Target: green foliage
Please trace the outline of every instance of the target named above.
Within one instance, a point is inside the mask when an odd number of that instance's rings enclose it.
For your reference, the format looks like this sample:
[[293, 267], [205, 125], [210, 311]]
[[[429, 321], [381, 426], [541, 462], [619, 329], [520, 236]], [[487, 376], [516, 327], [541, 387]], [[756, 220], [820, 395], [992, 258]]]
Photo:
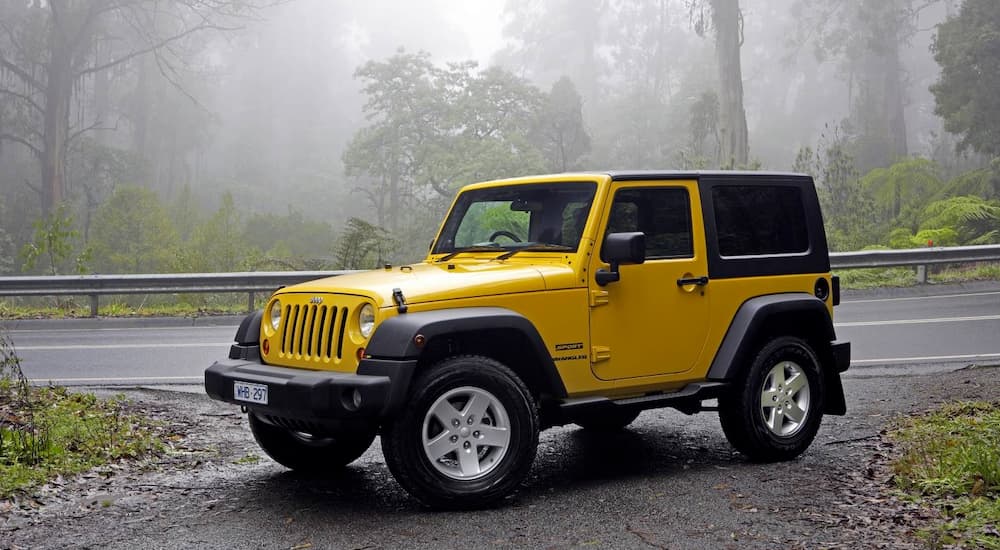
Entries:
[[197, 272], [218, 272], [237, 271], [245, 269], [244, 263], [247, 257], [248, 250], [241, 238], [244, 230], [242, 218], [235, 204], [232, 194], [227, 192], [223, 195], [221, 206], [211, 217], [196, 226], [189, 241], [184, 245], [184, 266], [186, 270]]
[[104, 402], [89, 394], [71, 393], [60, 387], [31, 388], [21, 371], [19, 358], [5, 333], [0, 332], [0, 498], [6, 498], [58, 475], [69, 475], [115, 460], [139, 457], [162, 449], [162, 443], [155, 434], [149, 421], [127, 412], [127, 404], [121, 397]]
[[385, 230], [358, 218], [350, 218], [345, 227], [344, 231], [338, 241], [335, 253], [336, 265], [338, 269], [370, 269], [382, 266], [399, 245]]
[[90, 245], [94, 268], [100, 272], [111, 273], [155, 273], [175, 271], [178, 242], [177, 233], [157, 195], [148, 189], [132, 186], [123, 186], [118, 188], [110, 198], [97, 212], [93, 221]]
[[876, 214], [880, 223], [916, 227], [915, 217], [919, 213], [928, 197], [934, 196], [942, 188], [943, 184], [938, 174], [939, 170], [934, 162], [921, 158], [910, 158], [899, 161], [887, 168], [874, 169], [862, 178], [861, 185], [865, 193], [874, 200]]
[[252, 247], [261, 252], [259, 258], [249, 257], [247, 267], [252, 270], [273, 269], [290, 269], [303, 270], [324, 269], [329, 260], [325, 259], [331, 251], [331, 243], [336, 242], [336, 233], [331, 225], [326, 222], [306, 219], [301, 212], [289, 207], [288, 212], [281, 216], [274, 214], [254, 214], [247, 219], [241, 238], [244, 247]]
[[934, 55], [942, 70], [939, 80], [930, 87], [936, 102], [935, 113], [944, 118], [945, 129], [962, 137], [958, 145], [961, 150], [970, 149], [996, 157], [1000, 155], [1000, 104], [996, 91], [1000, 89], [1000, 3], [995, 0], [964, 0], [958, 14], [940, 25], [932, 47]]
[[949, 229], [954, 232], [958, 243], [965, 244], [987, 244], [1000, 243], [1000, 201], [988, 201], [976, 196], [959, 196], [931, 203], [923, 210], [920, 225], [922, 231], [937, 229]]
[[376, 213], [375, 225], [396, 233], [403, 231], [429, 236], [430, 224], [421, 219], [421, 212], [433, 211], [436, 219], [459, 186], [478, 181], [571, 167], [589, 148], [589, 139], [583, 127], [580, 98], [569, 80], [559, 80], [549, 96], [510, 72], [496, 66], [479, 72], [474, 62], [454, 63], [442, 68], [434, 65], [426, 52], [411, 54], [401, 50], [385, 61], [371, 61], [359, 68], [354, 76], [364, 82], [365, 112], [370, 124], [356, 133], [343, 154], [346, 174], [358, 181], [357, 191], [362, 192]]
[[897, 486], [939, 509], [950, 520], [925, 535], [946, 543], [971, 548], [1000, 548], [1000, 541], [990, 532], [1000, 514], [1000, 402], [961, 402], [946, 405], [936, 411], [904, 421], [891, 435], [901, 453], [893, 462], [894, 480]]
[[581, 157], [591, 150], [591, 139], [585, 128], [582, 110], [582, 100], [574, 84], [569, 78], [564, 76], [554, 83], [548, 95], [544, 100], [538, 119], [537, 128], [533, 140], [545, 158], [546, 164], [545, 170], [551, 172], [565, 172], [579, 167], [578, 163]]
[[874, 202], [864, 191], [850, 146], [838, 132], [834, 132], [832, 140], [822, 139], [815, 151], [808, 147], [800, 149], [793, 167], [795, 171], [812, 174], [816, 182], [826, 225], [827, 237], [831, 250], [838, 251], [858, 250], [877, 241], [873, 236]]
[[34, 222], [34, 232], [32, 240], [22, 248], [23, 270], [31, 272], [41, 261], [45, 271], [50, 275], [57, 275], [66, 269], [68, 264], [72, 262], [74, 266], [74, 271], [81, 273], [86, 270], [87, 253], [83, 253], [73, 258], [79, 233], [74, 227], [73, 219], [65, 205], [60, 205], [53, 213]]
[[1000, 200], [1000, 159], [996, 159], [994, 167], [974, 170], [961, 174], [949, 181], [941, 191], [933, 198], [938, 199], [966, 195], [973, 195], [989, 200]]

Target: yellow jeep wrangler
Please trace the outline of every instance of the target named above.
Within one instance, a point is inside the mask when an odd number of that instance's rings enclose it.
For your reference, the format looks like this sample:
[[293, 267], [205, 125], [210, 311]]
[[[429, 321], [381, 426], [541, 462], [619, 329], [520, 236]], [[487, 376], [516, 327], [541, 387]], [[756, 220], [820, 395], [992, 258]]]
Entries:
[[471, 185], [459, 191], [424, 262], [317, 280], [277, 290], [264, 309], [248, 316], [239, 328], [228, 358], [214, 363], [205, 373], [205, 390], [213, 398], [243, 406], [256, 441], [274, 460], [294, 470], [331, 471], [359, 458], [379, 434], [387, 466], [401, 485], [420, 502], [438, 508], [472, 508], [493, 504], [514, 492], [529, 472], [542, 428], [573, 423], [589, 430], [622, 429], [646, 409], [672, 407], [686, 413], [717, 409], [724, 433], [733, 446], [753, 461], [775, 461], [795, 458], [811, 444], [824, 415], [847, 412], [840, 374], [849, 367], [850, 343], [836, 341], [832, 313], [839, 300], [838, 278], [831, 276], [827, 244], [815, 188], [810, 176], [783, 173], [623, 171], [519, 178]]

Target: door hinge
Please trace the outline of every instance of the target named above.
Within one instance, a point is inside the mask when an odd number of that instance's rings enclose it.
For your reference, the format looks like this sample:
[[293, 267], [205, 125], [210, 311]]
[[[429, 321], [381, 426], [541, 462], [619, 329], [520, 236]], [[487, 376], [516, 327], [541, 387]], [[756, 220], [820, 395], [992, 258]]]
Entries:
[[590, 290], [590, 306], [595, 307], [603, 305], [607, 305], [609, 302], [609, 292], [602, 290]]
[[595, 363], [611, 359], [611, 351], [610, 347], [604, 346], [592, 346], [591, 357], [591, 362]]

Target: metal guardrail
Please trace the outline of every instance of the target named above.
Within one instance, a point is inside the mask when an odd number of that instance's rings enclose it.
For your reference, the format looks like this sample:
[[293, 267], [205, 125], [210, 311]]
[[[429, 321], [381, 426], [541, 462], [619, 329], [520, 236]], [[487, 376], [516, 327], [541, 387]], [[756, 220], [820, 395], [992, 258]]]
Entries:
[[[344, 275], [355, 271], [336, 271], [253, 272], [198, 274], [158, 274], [0, 277], [0, 296], [89, 296], [92, 316], [97, 316], [100, 295], [195, 293], [248, 293], [248, 311], [255, 310], [255, 292], [271, 292], [280, 287], [325, 277]], [[926, 282], [926, 265], [963, 263], [987, 261], [1000, 261], [1000, 245], [947, 247], [894, 250], [880, 250], [834, 253], [829, 254], [833, 270], [856, 268], [878, 268], [902, 266], [917, 266], [918, 281]]]

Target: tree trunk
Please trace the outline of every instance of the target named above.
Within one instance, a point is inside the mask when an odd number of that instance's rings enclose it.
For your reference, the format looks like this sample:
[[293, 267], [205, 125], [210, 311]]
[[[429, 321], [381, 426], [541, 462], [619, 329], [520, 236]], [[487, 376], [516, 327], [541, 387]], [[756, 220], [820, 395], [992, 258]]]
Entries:
[[884, 107], [886, 111], [888, 140], [889, 163], [893, 163], [908, 155], [907, 133], [904, 108], [904, 87], [901, 79], [903, 73], [900, 59], [899, 44], [900, 40], [898, 26], [895, 30], [896, 37], [887, 44], [885, 64]]
[[743, 101], [743, 91], [740, 52], [742, 39], [741, 37], [739, 0], [711, 0], [716, 36], [716, 52], [719, 81], [721, 151], [720, 166], [738, 167], [747, 165], [749, 153], [747, 124]]
[[[62, 22], [53, 17], [51, 30], [48, 37], [50, 58], [46, 68], [45, 108], [44, 113], [41, 167], [42, 183], [42, 207], [43, 215], [51, 214], [64, 198], [65, 168], [69, 121], [69, 114], [73, 85], [72, 46], [69, 42], [69, 33]], [[58, 2], [62, 4], [62, 17], [67, 17], [65, 2]]]

